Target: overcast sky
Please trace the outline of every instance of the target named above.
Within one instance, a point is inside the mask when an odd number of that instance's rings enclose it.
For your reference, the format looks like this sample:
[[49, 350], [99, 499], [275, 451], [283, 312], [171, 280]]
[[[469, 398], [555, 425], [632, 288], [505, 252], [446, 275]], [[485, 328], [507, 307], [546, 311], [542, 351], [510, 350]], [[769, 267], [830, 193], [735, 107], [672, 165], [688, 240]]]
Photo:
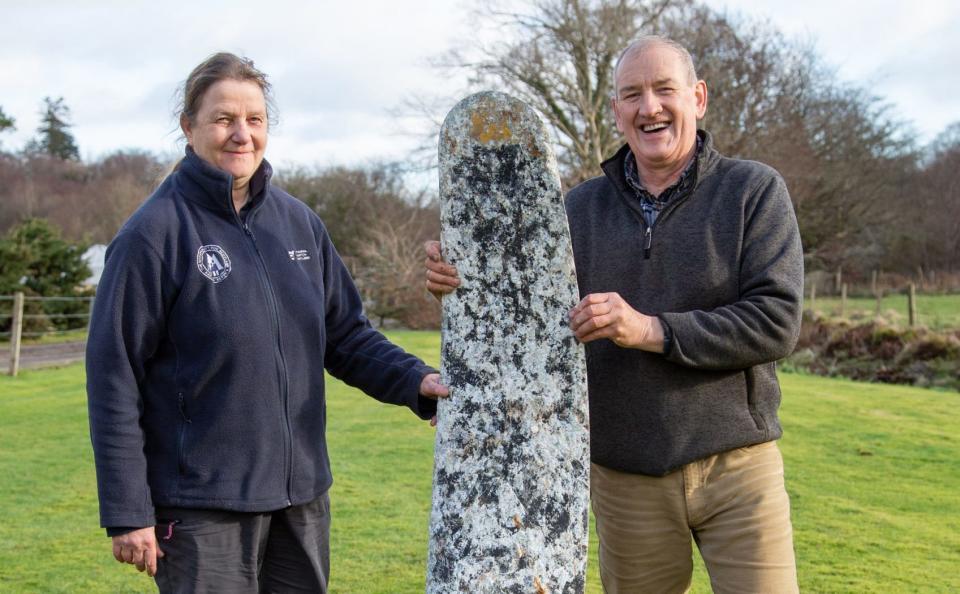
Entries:
[[[4, 17], [0, 47], [0, 107], [16, 120], [17, 131], [0, 134], [0, 147], [19, 150], [35, 133], [42, 97], [63, 97], [72, 112], [73, 130], [84, 160], [121, 148], [139, 148], [171, 154], [180, 150], [172, 114], [176, 87], [202, 58], [221, 49], [249, 56], [271, 77], [282, 122], [272, 131], [267, 156], [274, 164], [358, 164], [375, 158], [402, 159], [416, 140], [398, 133], [402, 127], [390, 110], [412, 93], [454, 92], [463, 82], [441, 78], [426, 62], [463, 37], [473, 35], [464, 1], [456, 0], [270, 1], [266, 2], [155, 0], [0, 0]], [[960, 119], [960, 3], [955, 0], [881, 0], [865, 3], [819, 0], [708, 0], [712, 6], [770, 20], [788, 34], [813, 39], [826, 62], [836, 67], [842, 79], [866, 86], [893, 104], [897, 118], [913, 122], [920, 141], [927, 142], [950, 123]]]

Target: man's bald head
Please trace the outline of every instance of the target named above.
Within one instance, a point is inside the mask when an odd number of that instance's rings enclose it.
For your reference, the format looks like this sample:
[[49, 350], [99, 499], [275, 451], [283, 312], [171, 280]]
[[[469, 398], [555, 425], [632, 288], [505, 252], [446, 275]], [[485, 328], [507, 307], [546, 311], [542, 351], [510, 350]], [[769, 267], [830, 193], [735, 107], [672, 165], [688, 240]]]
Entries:
[[621, 53], [616, 62], [614, 73], [614, 77], [615, 85], [621, 64], [627, 59], [633, 57], [654, 46], [665, 47], [669, 48], [677, 53], [681, 60], [686, 71], [687, 81], [688, 85], [693, 85], [698, 81], [692, 57], [684, 46], [673, 40], [668, 38], [656, 35], [644, 35], [629, 44]]

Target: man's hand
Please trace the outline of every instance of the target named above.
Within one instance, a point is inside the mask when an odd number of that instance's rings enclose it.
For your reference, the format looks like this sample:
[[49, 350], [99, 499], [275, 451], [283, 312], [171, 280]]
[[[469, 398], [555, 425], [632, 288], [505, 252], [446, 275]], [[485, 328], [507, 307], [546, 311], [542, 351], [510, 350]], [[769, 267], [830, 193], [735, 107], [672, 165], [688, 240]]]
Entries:
[[153, 527], [146, 527], [118, 536], [112, 537], [113, 547], [113, 554], [118, 562], [134, 564], [142, 573], [145, 569], [150, 577], [157, 575], [157, 560], [165, 555], [159, 548]]
[[658, 318], [643, 314], [635, 310], [617, 293], [596, 293], [588, 295], [569, 313], [571, 327], [576, 337], [580, 342], [585, 343], [604, 338], [610, 339], [620, 347], [633, 348], [653, 352], [662, 353], [664, 336], [662, 327]]
[[[423, 377], [420, 388], [420, 395], [431, 399], [444, 398], [449, 395], [449, 391], [447, 387], [440, 383], [440, 374], [432, 373]], [[437, 423], [437, 417], [435, 414], [430, 421], [430, 427], [436, 427]]]
[[444, 262], [442, 258], [439, 241], [432, 240], [424, 243], [426, 276], [426, 288], [436, 299], [440, 300], [444, 294], [450, 293], [461, 284], [455, 267]]
[[434, 400], [447, 397], [450, 394], [448, 388], [440, 382], [440, 377], [438, 373], [430, 373], [423, 377], [420, 387], [420, 395]]

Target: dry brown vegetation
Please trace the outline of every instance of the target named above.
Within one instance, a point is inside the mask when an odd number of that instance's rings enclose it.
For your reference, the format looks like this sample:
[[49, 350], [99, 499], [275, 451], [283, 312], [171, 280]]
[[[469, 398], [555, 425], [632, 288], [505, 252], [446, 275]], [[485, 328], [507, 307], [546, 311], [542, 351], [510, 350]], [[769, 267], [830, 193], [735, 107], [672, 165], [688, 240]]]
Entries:
[[819, 316], [808, 311], [804, 317], [800, 339], [794, 353], [784, 364], [789, 368], [799, 369], [820, 375], [846, 377], [859, 380], [942, 388], [960, 391], [960, 329], [937, 332], [922, 328], [900, 328], [880, 318], [872, 321], [856, 323]]

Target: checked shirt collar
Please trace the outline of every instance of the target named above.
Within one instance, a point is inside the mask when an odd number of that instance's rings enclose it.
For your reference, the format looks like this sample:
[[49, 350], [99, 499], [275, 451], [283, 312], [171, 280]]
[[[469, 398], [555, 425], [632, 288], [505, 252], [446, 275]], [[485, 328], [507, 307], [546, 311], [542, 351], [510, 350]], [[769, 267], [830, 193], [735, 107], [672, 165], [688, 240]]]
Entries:
[[654, 196], [643, 187], [639, 175], [635, 158], [632, 151], [628, 151], [624, 162], [624, 172], [627, 184], [633, 191], [635, 195], [640, 202], [647, 225], [652, 226], [661, 210], [683, 187], [694, 168], [702, 148], [703, 141], [698, 133], [695, 154], [676, 182], [658, 196]]

